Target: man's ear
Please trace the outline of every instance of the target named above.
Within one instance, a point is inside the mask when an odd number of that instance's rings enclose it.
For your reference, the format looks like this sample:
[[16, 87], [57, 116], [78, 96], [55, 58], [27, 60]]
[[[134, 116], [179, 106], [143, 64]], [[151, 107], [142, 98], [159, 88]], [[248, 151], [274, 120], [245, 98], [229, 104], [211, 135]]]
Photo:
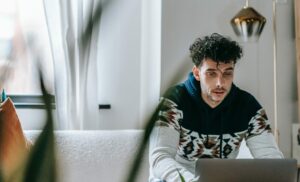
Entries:
[[199, 81], [200, 81], [200, 71], [198, 67], [194, 65], [192, 69], [193, 74], [196, 80]]

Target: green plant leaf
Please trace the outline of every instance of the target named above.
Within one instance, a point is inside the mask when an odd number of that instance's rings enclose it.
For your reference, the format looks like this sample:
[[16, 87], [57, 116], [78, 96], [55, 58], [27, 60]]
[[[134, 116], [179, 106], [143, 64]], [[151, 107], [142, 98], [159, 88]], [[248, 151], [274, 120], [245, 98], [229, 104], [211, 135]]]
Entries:
[[51, 96], [47, 92], [45, 88], [41, 74], [40, 75], [41, 88], [43, 93], [43, 98], [45, 103], [47, 114], [47, 119], [46, 124], [43, 130], [37, 139], [33, 147], [30, 152], [25, 171], [24, 178], [24, 182], [56, 182], [56, 171], [55, 152], [54, 143], [53, 122], [51, 110]]
[[184, 178], [178, 169], [176, 169], [180, 177], [181, 181], [181, 182], [185, 182], [185, 179]]
[[88, 45], [92, 37], [92, 33], [95, 27], [100, 26], [101, 17], [102, 13], [102, 8], [110, 1], [105, 1], [103, 2], [101, 1], [95, 5], [95, 11], [93, 7], [89, 10], [90, 14], [88, 15], [88, 19], [86, 25], [84, 26], [84, 30], [81, 35], [80, 40], [80, 44], [83, 48], [84, 50]]
[[158, 113], [160, 110], [164, 101], [164, 99], [162, 99], [151, 116], [147, 123], [145, 127], [145, 131], [142, 139], [139, 145], [138, 151], [135, 157], [135, 159], [132, 165], [131, 166], [130, 171], [128, 175], [127, 182], [134, 182], [139, 171], [139, 169], [144, 152], [147, 147], [148, 141], [149, 143], [149, 138], [156, 121]]
[[1, 168], [0, 169], [0, 182], [4, 182]]

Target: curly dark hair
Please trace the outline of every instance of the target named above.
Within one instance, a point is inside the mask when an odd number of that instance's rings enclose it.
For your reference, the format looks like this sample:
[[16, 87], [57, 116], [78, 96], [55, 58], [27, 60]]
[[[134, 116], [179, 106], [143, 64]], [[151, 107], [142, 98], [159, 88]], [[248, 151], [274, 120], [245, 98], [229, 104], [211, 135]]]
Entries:
[[213, 34], [209, 36], [205, 36], [202, 40], [201, 38], [196, 39], [194, 43], [190, 46], [189, 51], [190, 49], [190, 55], [195, 65], [197, 66], [201, 65], [203, 59], [209, 58], [218, 63], [220, 62], [224, 63], [228, 63], [232, 61], [235, 63], [242, 57], [243, 53], [242, 49], [236, 41], [233, 41], [229, 38], [227, 38], [217, 33], [213, 33]]

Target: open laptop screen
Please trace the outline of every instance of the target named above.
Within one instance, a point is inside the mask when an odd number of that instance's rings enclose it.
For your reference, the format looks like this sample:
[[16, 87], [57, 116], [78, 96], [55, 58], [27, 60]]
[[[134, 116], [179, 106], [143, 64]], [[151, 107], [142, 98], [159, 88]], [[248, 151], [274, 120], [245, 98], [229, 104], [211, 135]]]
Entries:
[[200, 177], [198, 182], [296, 182], [297, 178], [297, 161], [294, 159], [199, 159], [196, 164], [196, 175]]

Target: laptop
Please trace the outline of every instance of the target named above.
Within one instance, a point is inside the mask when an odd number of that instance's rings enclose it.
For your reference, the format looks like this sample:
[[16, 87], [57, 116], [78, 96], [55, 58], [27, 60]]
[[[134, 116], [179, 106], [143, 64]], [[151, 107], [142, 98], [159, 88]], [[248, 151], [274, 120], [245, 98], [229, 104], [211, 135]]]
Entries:
[[196, 170], [195, 172], [198, 177], [200, 175], [199, 182], [297, 182], [297, 161], [294, 159], [199, 159], [196, 163]]

